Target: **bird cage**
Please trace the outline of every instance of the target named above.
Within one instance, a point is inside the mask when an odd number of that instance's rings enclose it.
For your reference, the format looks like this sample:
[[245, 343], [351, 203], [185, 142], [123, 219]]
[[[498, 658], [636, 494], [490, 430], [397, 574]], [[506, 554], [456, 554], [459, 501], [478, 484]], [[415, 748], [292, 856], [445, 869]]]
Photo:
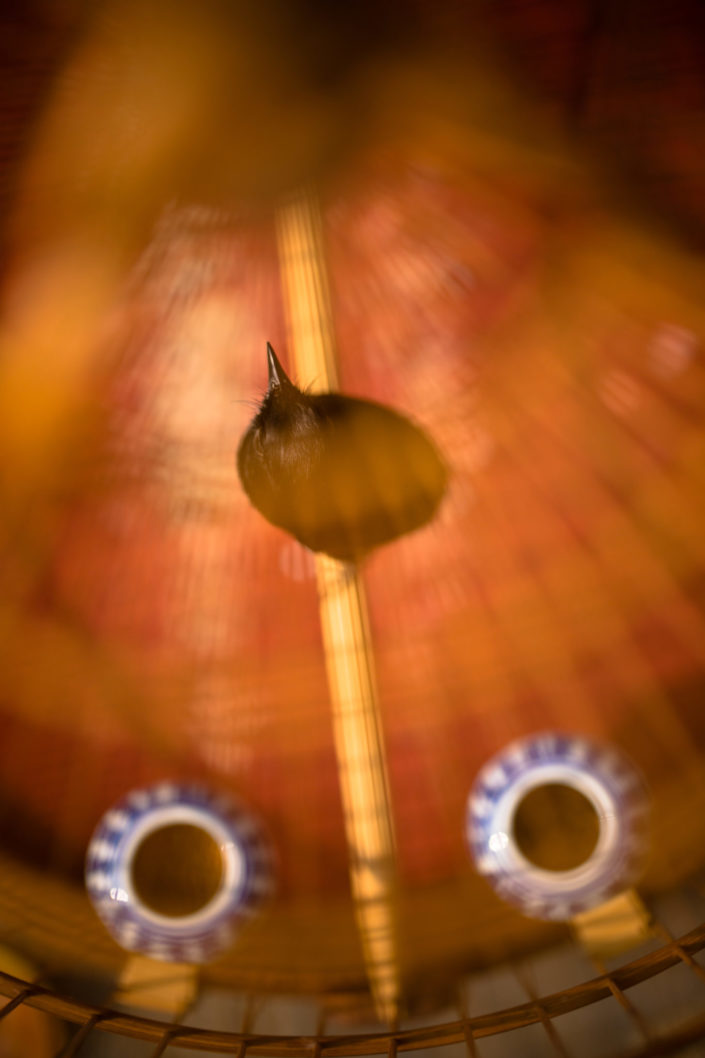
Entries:
[[[685, 2], [657, 16], [620, 3], [426, 5], [397, 0], [387, 6], [251, 5], [105, 2], [93, 10], [45, 1], [7, 17], [9, 102], [6, 121], [6, 259], [0, 376], [2, 560], [5, 572], [0, 759], [0, 1040], [45, 1055], [360, 1055], [449, 1048], [485, 1058], [514, 1054], [576, 1058], [702, 1053], [704, 979], [702, 633], [702, 217], [696, 136], [704, 109], [699, 8]], [[254, 509], [239, 481], [235, 454], [268, 386], [287, 375], [309, 402], [330, 391], [385, 407], [432, 443], [447, 471], [439, 504], [362, 557], [314, 553]], [[137, 868], [112, 863], [129, 834], [150, 835], [151, 818], [180, 828], [186, 854], [160, 844], [150, 867], [155, 902], [180, 871], [187, 889], [219, 842], [232, 856], [214, 867], [235, 881], [237, 908], [216, 900], [218, 937], [191, 906], [159, 911], [165, 933], [129, 916]], [[661, 114], [658, 141], [639, 122], [646, 101]], [[359, 488], [380, 470], [372, 453]]]

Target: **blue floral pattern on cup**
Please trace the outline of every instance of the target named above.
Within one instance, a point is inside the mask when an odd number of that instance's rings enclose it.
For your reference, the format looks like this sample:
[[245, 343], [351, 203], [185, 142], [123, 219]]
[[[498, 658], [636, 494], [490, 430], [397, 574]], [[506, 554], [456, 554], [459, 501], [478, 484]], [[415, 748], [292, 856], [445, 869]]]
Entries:
[[[501, 897], [516, 906], [528, 917], [552, 920], [566, 920], [601, 903], [623, 890], [636, 875], [644, 848], [647, 805], [643, 784], [637, 772], [620, 753], [581, 737], [547, 732], [515, 741], [488, 762], [479, 772], [467, 801], [466, 834], [477, 871], [486, 877]], [[529, 861], [519, 848], [513, 832], [515, 811], [525, 796], [535, 788], [552, 784], [568, 785], [583, 795], [593, 807], [600, 825], [596, 846], [584, 863], [568, 870], [546, 870]]]
[[[205, 963], [233, 942], [237, 927], [273, 890], [273, 863], [269, 846], [258, 823], [237, 801], [227, 796], [216, 795], [199, 785], [166, 782], [132, 791], [110, 809], [101, 819], [88, 846], [85, 877], [87, 890], [96, 911], [114, 938], [123, 948], [167, 961]], [[215, 842], [221, 853], [222, 870], [220, 882], [213, 897], [195, 913], [179, 916], [163, 915], [150, 908], [138, 895], [131, 875], [134, 855], [145, 838], [159, 829], [176, 824], [188, 824], [203, 829]]]

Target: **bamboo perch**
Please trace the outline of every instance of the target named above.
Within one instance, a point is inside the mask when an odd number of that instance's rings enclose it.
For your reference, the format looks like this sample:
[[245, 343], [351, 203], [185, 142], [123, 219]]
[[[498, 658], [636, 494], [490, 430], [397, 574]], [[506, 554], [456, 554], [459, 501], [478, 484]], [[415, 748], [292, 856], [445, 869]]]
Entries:
[[[379, 1018], [392, 1023], [397, 1015], [399, 996], [399, 972], [393, 916], [393, 889], [395, 877], [394, 836], [386, 762], [364, 588], [356, 566], [317, 554], [316, 567], [322, 631], [350, 865], [351, 887], [371, 991]], [[321, 217], [315, 196], [304, 190], [278, 212], [277, 237], [291, 347], [299, 381], [320, 392], [339, 388], [333, 324], [324, 260]]]

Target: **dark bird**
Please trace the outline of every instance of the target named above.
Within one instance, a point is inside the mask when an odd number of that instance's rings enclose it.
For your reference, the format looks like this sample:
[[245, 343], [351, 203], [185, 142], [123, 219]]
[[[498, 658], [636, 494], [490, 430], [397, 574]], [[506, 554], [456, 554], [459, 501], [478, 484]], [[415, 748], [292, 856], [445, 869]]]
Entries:
[[335, 393], [308, 394], [289, 380], [269, 342], [267, 346], [269, 385], [259, 409], [239, 445], [237, 463], [240, 480], [250, 501], [271, 523], [288, 531], [306, 547], [344, 561], [356, 561], [376, 546], [384, 544], [427, 523], [435, 513], [446, 488], [448, 472], [436, 448], [424, 432], [400, 414], [380, 404]]

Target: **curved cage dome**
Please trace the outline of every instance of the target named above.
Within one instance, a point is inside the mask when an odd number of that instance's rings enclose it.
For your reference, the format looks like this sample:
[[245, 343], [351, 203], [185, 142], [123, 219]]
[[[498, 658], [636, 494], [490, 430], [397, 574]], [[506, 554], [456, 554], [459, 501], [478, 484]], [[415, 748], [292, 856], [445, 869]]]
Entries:
[[[658, 903], [703, 867], [702, 230], [686, 144], [680, 153], [639, 140], [635, 83], [614, 81], [627, 29], [575, 3], [556, 26], [541, 87], [530, 103], [521, 82], [535, 61], [544, 18], [557, 6], [479, 4], [466, 13], [399, 3], [383, 14], [365, 3], [355, 15], [319, 6], [109, 4], [79, 17], [40, 3], [13, 23], [28, 101], [8, 116], [6, 137], [23, 155], [8, 219], [0, 405], [2, 560], [7, 571], [2, 659], [1, 916], [18, 947], [51, 976], [79, 971], [117, 982], [127, 954], [108, 937], [82, 889], [83, 858], [96, 822], [130, 791], [165, 781], [198, 782], [241, 799], [263, 820], [276, 852], [277, 897], [199, 974], [204, 986], [354, 997], [366, 994], [371, 952], [361, 932], [351, 808], [344, 773], [373, 757], [341, 751], [332, 675], [356, 634], [352, 673], [367, 672], [365, 753], [377, 747], [368, 778], [383, 809], [385, 921], [408, 1010], [443, 1006], [459, 978], [576, 936], [576, 928], [525, 915], [492, 890], [465, 847], [465, 813], [470, 788], [488, 761], [512, 742], [545, 730], [604, 744], [625, 755], [648, 787], [651, 829], [638, 882], [640, 898]], [[440, 451], [450, 474], [439, 512], [424, 527], [374, 551], [342, 582], [324, 579], [320, 558], [267, 522], [248, 503], [235, 472], [235, 451], [266, 388], [265, 342], [270, 341], [296, 384], [379, 402], [417, 425]], [[685, 5], [666, 30], [649, 15], [641, 21], [634, 63], [658, 39], [671, 93], [679, 89], [677, 123], [664, 88], [663, 145], [698, 124], [704, 99], [691, 63], [697, 11]], [[332, 649], [321, 606], [348, 613], [343, 647]], [[644, 204], [674, 175], [667, 221]], [[614, 155], [617, 117], [631, 133], [629, 163]], [[29, 60], [47, 54], [40, 106], [39, 73]]]

